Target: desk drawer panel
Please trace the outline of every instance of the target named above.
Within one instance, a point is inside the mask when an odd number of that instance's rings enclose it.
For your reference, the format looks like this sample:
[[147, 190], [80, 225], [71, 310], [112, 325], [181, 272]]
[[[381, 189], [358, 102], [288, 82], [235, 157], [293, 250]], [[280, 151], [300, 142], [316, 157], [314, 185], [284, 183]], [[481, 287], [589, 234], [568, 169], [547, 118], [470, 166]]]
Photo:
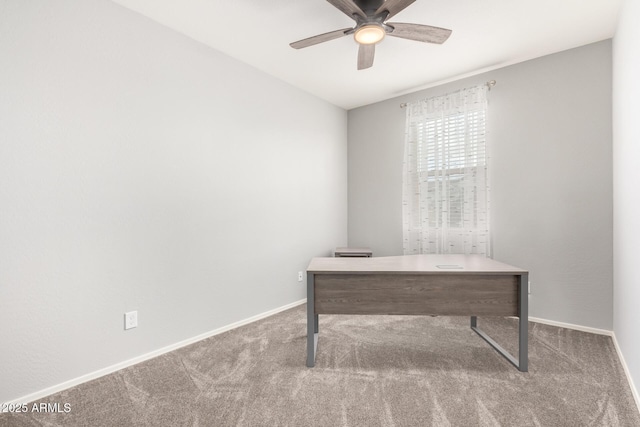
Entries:
[[508, 275], [419, 275], [405, 274], [401, 275], [375, 274], [315, 274], [315, 314], [374, 314], [494, 316], [518, 316], [518, 292], [517, 277]]

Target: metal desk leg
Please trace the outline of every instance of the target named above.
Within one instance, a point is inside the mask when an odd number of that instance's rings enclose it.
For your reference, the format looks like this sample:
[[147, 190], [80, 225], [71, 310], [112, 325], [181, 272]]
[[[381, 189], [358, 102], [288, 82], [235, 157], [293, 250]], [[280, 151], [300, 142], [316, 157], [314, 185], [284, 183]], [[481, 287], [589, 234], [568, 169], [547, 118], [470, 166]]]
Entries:
[[314, 274], [309, 272], [307, 274], [307, 360], [306, 367], [314, 367], [317, 346], [318, 334], [318, 315], [315, 314], [314, 305]]
[[518, 369], [523, 372], [528, 372], [528, 273], [518, 276], [519, 296], [519, 364]]
[[519, 356], [518, 360], [509, 353], [484, 332], [477, 327], [477, 316], [471, 316], [471, 329], [473, 330], [520, 371], [523, 372], [528, 372], [528, 272], [518, 276], [518, 289], [519, 303], [518, 307], [519, 321]]

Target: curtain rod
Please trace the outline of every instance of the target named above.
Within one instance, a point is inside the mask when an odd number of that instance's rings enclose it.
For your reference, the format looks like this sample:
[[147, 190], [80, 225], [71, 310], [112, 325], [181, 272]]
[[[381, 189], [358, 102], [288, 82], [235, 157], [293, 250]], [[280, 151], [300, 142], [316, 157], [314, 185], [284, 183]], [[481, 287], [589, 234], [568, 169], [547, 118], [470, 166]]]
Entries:
[[[496, 80], [491, 80], [489, 81], [488, 81], [484, 84], [487, 86], [489, 91], [497, 84]], [[400, 108], [405, 108], [407, 105], [407, 103], [401, 103], [400, 106]]]

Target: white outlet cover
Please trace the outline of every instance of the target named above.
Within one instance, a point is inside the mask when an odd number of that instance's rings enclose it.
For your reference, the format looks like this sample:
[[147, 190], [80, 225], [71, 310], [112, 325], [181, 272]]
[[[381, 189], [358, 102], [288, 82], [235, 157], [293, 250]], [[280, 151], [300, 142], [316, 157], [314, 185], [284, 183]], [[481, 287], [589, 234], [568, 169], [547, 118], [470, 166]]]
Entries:
[[125, 330], [136, 328], [138, 325], [137, 311], [131, 311], [133, 312], [129, 312], [125, 313]]

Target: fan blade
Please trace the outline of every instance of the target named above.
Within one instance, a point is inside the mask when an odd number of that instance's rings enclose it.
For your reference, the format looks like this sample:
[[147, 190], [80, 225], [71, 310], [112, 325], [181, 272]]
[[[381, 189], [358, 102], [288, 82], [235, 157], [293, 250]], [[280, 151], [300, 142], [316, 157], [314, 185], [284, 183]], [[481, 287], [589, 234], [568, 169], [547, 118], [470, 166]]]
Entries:
[[318, 35], [294, 42], [289, 44], [291, 47], [297, 49], [308, 47], [317, 44], [339, 38], [345, 36], [348, 31], [352, 30], [352, 28], [346, 28], [344, 29], [336, 30], [334, 31]]
[[368, 68], [370, 68], [373, 64], [375, 52], [375, 44], [360, 44], [358, 54], [358, 62], [357, 66], [358, 70], [362, 70]]
[[436, 27], [424, 25], [407, 23], [388, 23], [386, 24], [394, 28], [393, 31], [387, 32], [387, 35], [401, 38], [414, 40], [422, 42], [441, 44], [445, 42], [451, 34], [452, 30]]
[[354, 4], [352, 0], [326, 0], [331, 4], [351, 18], [353, 19], [353, 15], [356, 14], [366, 19], [366, 14], [355, 4]]
[[376, 15], [384, 11], [388, 11], [389, 13], [385, 19], [390, 18], [398, 13], [416, 1], [417, 0], [386, 0], [377, 10], [375, 13]]

